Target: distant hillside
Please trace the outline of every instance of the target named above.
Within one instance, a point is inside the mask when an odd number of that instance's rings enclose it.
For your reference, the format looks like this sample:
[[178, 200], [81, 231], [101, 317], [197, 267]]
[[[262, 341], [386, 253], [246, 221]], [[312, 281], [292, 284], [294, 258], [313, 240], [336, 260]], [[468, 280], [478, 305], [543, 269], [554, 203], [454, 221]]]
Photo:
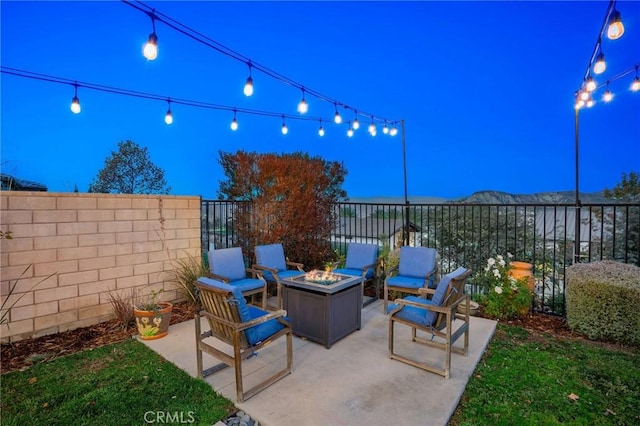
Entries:
[[[488, 190], [477, 192], [467, 197], [452, 199], [447, 199], [440, 197], [416, 196], [410, 196], [409, 200], [411, 204], [431, 204], [454, 203], [481, 204], [571, 204], [575, 203], [575, 193], [571, 191], [547, 192], [528, 194], [512, 194], [499, 191]], [[352, 197], [347, 202], [358, 203], [385, 204], [404, 204], [404, 197], [380, 196], [372, 197]], [[585, 204], [596, 203], [610, 203], [614, 200], [609, 200], [604, 197], [604, 191], [589, 193], [580, 193], [580, 201]]]
[[[489, 190], [485, 191], [480, 191], [475, 193], [470, 196], [454, 200], [449, 202], [475, 204], [570, 204], [575, 203], [575, 191], [546, 192], [527, 194], [512, 194], [498, 191]], [[594, 203], [609, 203], [613, 201], [604, 198], [604, 191], [589, 193], [580, 193], [580, 201], [585, 204]]]

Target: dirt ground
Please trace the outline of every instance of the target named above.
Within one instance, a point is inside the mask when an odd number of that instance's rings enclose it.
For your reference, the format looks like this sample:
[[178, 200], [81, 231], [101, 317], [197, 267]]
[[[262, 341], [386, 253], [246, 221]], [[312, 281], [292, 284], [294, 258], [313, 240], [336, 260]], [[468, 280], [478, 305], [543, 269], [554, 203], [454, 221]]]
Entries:
[[[129, 339], [137, 335], [137, 331], [134, 325], [131, 325], [124, 331], [115, 319], [91, 326], [26, 340], [1, 345], [1, 358], [0, 371], [3, 373], [28, 367], [35, 362], [47, 360], [85, 350]], [[564, 318], [541, 314], [533, 313], [519, 319], [505, 322], [519, 326], [536, 333], [549, 333], [557, 337], [576, 338], [581, 338], [579, 334], [573, 333], [568, 327]], [[174, 304], [170, 324], [176, 324], [193, 318], [194, 314], [192, 306], [186, 302]]]

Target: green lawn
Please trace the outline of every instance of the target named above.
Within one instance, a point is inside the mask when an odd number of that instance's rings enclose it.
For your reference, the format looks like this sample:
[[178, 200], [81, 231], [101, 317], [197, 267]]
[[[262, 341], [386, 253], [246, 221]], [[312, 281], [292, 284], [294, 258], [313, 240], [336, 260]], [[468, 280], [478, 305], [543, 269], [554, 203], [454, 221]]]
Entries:
[[2, 425], [129, 425], [151, 423], [182, 423], [198, 425], [211, 425], [227, 417], [234, 407], [232, 402], [214, 392], [210, 386], [203, 381], [194, 379], [136, 340], [128, 341], [78, 353], [36, 365], [26, 370], [4, 374], [1, 379]]
[[500, 324], [486, 352], [470, 380], [460, 403], [451, 420], [450, 425], [551, 425], [560, 424], [583, 425], [640, 425], [640, 349], [628, 349], [581, 340], [555, 338], [547, 334], [530, 333], [522, 328]]

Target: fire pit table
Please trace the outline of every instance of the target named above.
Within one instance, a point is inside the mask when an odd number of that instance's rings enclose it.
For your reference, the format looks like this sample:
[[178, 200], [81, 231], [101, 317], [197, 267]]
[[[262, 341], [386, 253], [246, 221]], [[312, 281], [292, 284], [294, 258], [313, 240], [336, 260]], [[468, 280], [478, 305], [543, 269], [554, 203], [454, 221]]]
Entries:
[[328, 350], [334, 342], [361, 328], [362, 286], [363, 281], [362, 277], [337, 274], [323, 271], [312, 271], [303, 275], [282, 280], [283, 288], [283, 307], [291, 321], [294, 334], [325, 345]]

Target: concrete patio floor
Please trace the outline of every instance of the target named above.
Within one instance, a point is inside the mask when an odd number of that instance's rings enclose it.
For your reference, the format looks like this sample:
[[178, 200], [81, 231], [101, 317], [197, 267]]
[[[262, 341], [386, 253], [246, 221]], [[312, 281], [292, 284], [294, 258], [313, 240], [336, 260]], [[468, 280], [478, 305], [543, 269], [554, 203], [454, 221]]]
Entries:
[[[388, 358], [388, 317], [382, 313], [382, 301], [378, 301], [362, 309], [362, 328], [337, 342], [330, 348], [293, 336], [293, 373], [287, 376], [243, 403], [235, 405], [265, 426], [317, 425], [446, 425], [458, 404], [467, 383], [495, 330], [497, 322], [472, 316], [470, 323], [470, 344], [468, 357], [452, 353], [451, 371], [449, 379], [419, 369]], [[193, 320], [171, 326], [168, 336], [161, 339], [143, 342], [148, 346], [192, 376], [196, 377], [195, 334]], [[285, 366], [285, 339], [281, 338], [243, 363], [244, 385], [246, 389]], [[411, 342], [409, 327], [396, 325], [396, 351], [443, 365], [444, 351]], [[204, 379], [218, 392], [235, 402], [236, 396], [233, 368], [226, 368]], [[204, 368], [210, 367], [219, 361], [203, 353]], [[203, 318], [203, 330], [208, 330], [208, 325]], [[455, 346], [462, 343], [461, 337]]]

